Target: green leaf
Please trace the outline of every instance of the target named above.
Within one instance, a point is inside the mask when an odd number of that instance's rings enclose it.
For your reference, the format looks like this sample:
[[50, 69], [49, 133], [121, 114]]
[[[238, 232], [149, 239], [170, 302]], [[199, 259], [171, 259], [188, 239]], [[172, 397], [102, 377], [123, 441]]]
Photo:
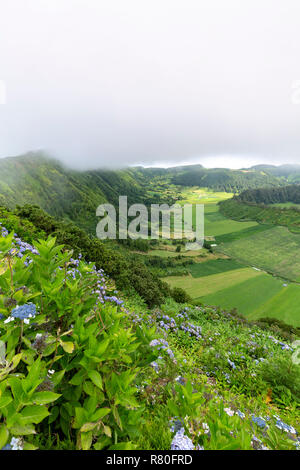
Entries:
[[103, 384], [101, 376], [96, 370], [92, 370], [88, 372], [88, 375], [91, 380], [96, 386], [102, 390], [103, 390]]
[[69, 353], [70, 355], [74, 350], [74, 343], [70, 342], [66, 342], [60, 341], [60, 343], [65, 352]]
[[75, 410], [75, 418], [73, 424], [73, 428], [81, 428], [81, 427], [87, 420], [87, 414], [85, 409], [80, 407], [76, 407]]
[[106, 416], [106, 415], [110, 413], [111, 409], [109, 408], [100, 408], [99, 410], [98, 408], [92, 416], [92, 421], [97, 421], [101, 419]]
[[89, 450], [91, 446], [92, 442], [92, 438], [93, 436], [91, 431], [89, 432], [81, 433], [81, 448], [84, 450]]
[[109, 450], [133, 450], [135, 449], [135, 445], [130, 442], [122, 442], [113, 445], [109, 447]]
[[37, 450], [38, 448], [38, 447], [33, 445], [33, 444], [26, 442], [23, 445], [23, 450]]
[[18, 425], [11, 426], [10, 429], [10, 433], [13, 435], [18, 435], [22, 436], [25, 435], [36, 434], [36, 432], [34, 426], [31, 424], [25, 425], [25, 426], [16, 424]]
[[53, 374], [53, 376], [51, 378], [52, 381], [55, 386], [56, 386], [60, 383], [64, 376], [65, 372], [65, 370], [64, 369], [60, 371]]
[[0, 424], [0, 449], [2, 449], [6, 444], [9, 436], [9, 432], [4, 424]]
[[29, 424], [33, 423], [36, 424], [40, 423], [43, 419], [49, 415], [48, 409], [44, 406], [36, 405], [31, 405], [33, 406], [28, 406], [23, 409], [20, 414], [21, 414], [21, 420], [22, 424]]
[[34, 393], [31, 399], [34, 404], [37, 404], [42, 405], [50, 403], [58, 399], [61, 395], [53, 392], [47, 391], [41, 391], [43, 392], [38, 392]]
[[74, 385], [76, 386], [81, 384], [85, 375], [86, 375], [86, 372], [82, 370], [81, 370], [75, 374], [69, 382], [69, 384]]
[[13, 399], [12, 398], [11, 396], [2, 396], [4, 397], [0, 397], [0, 409], [5, 407], [11, 403]]
[[87, 432], [91, 431], [96, 427], [98, 423], [92, 422], [88, 422], [84, 424], [80, 429], [80, 431], [84, 433]]

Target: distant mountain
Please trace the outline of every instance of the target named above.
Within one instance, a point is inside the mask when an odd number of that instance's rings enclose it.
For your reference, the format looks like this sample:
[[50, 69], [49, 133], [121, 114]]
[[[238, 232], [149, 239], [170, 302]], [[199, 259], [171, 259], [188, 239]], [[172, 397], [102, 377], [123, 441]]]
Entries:
[[57, 217], [63, 217], [73, 221], [83, 228], [95, 232], [95, 212], [98, 205], [107, 201], [118, 206], [118, 195], [128, 195], [128, 203], [135, 203], [143, 200], [144, 191], [139, 179], [139, 172], [133, 169], [114, 171], [103, 170], [85, 171], [76, 171], [65, 167], [58, 161], [39, 153], [30, 153], [23, 156], [0, 159], [0, 204], [9, 208], [28, 203], [38, 205], [50, 214]]
[[251, 169], [264, 172], [277, 177], [283, 177], [287, 179], [287, 181], [294, 182], [300, 181], [300, 164], [286, 164], [277, 166], [273, 165], [257, 165], [252, 167]]
[[172, 183], [187, 186], [201, 186], [210, 188], [216, 191], [221, 191], [237, 193], [247, 189], [250, 189], [262, 187], [269, 187], [281, 185], [280, 180], [275, 176], [253, 169], [236, 170], [220, 168], [210, 169], [206, 169], [200, 166], [195, 166], [191, 167], [184, 167], [180, 170], [173, 173]]
[[16, 205], [35, 204], [53, 216], [70, 220], [91, 233], [95, 233], [96, 220], [95, 213], [97, 206], [105, 202], [110, 202], [117, 208], [119, 195], [127, 195], [129, 204], [138, 203], [148, 204], [166, 202], [171, 203], [172, 196], [168, 190], [169, 184], [206, 187], [219, 191], [238, 193], [248, 189], [276, 187], [286, 185], [287, 181], [293, 182], [292, 177], [297, 179], [298, 171], [300, 180], [300, 165], [284, 165], [280, 167], [274, 167], [270, 165], [261, 165], [248, 169], [234, 170], [221, 168], [207, 169], [200, 165], [181, 166], [170, 168], [153, 168], [133, 167], [125, 169], [111, 171], [102, 169], [85, 171], [79, 171], [65, 167], [62, 163], [40, 152], [32, 152], [25, 155], [0, 159], [0, 205], [13, 209]]

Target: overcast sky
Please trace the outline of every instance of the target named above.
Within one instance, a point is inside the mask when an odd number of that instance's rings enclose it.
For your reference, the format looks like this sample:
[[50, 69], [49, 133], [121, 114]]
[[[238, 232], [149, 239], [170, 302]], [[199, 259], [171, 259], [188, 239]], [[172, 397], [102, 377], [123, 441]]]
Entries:
[[[168, 165], [180, 162], [198, 162], [210, 167], [218, 166], [241, 167], [262, 162], [275, 163], [300, 162], [300, 0], [4, 0], [0, 0], [0, 102], [0, 157], [15, 155], [31, 150], [44, 149], [70, 165], [80, 167], [121, 166], [138, 163]], [[6, 104], [3, 98], [6, 87]]]

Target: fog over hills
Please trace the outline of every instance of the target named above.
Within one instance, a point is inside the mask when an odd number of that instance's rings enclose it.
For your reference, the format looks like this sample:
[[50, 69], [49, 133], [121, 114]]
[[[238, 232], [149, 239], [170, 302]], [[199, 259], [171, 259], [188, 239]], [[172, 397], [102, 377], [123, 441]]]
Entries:
[[129, 165], [190, 162], [197, 160], [205, 166], [224, 167], [250, 166], [261, 162], [277, 164], [286, 162], [297, 163], [300, 149], [299, 136], [300, 105], [299, 94], [300, 65], [299, 60], [299, 2], [294, 0], [277, 1], [271, 0], [214, 0], [206, 1], [190, 0], [187, 5], [181, 0], [142, 2], [138, 0], [103, 2], [92, 0], [36, 1], [10, 0], [1, 6], [0, 28], [1, 34], [0, 51], [1, 63], [0, 82], [5, 84], [6, 98], [0, 106], [0, 156], [19, 154], [28, 150], [43, 148], [73, 167], [84, 169], [106, 166], [117, 168]]
[[37, 204], [49, 213], [56, 216], [68, 218], [89, 231], [94, 231], [95, 217], [95, 211], [98, 205], [108, 201], [117, 207], [119, 195], [127, 195], [129, 204], [142, 202], [147, 204], [161, 202], [159, 193], [151, 191], [151, 184], [170, 184], [182, 186], [197, 186], [206, 187], [216, 191], [223, 191], [231, 193], [238, 193], [247, 189], [283, 186], [290, 183], [300, 183], [300, 171], [296, 165], [277, 167], [263, 165], [245, 170], [234, 170], [223, 168], [206, 169], [201, 165], [181, 166], [170, 168], [156, 168], [130, 167], [118, 170], [98, 169], [81, 171], [69, 168], [56, 159], [51, 158], [47, 154], [39, 152], [33, 152], [17, 157], [11, 157], [0, 159], [0, 205], [13, 208], [17, 205], [30, 204]]

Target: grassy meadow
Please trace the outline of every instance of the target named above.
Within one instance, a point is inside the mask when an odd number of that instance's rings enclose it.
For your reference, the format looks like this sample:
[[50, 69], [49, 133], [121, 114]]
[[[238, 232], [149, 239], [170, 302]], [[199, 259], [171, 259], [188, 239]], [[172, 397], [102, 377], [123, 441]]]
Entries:
[[283, 278], [295, 281], [300, 281], [300, 235], [291, 233], [286, 227], [273, 227], [272, 229], [264, 231], [242, 239], [236, 240], [230, 243], [221, 244], [218, 249], [241, 262], [257, 266], [267, 271], [275, 274]]
[[[242, 222], [230, 219], [221, 214], [217, 203], [233, 196], [227, 193], [217, 193], [205, 188], [190, 188], [182, 190], [180, 204], [189, 203], [205, 204], [205, 238], [217, 245], [214, 249], [214, 258], [193, 258], [196, 262], [188, 267], [189, 274], [170, 276], [163, 278], [172, 287], [183, 287], [192, 299], [207, 305], [217, 305], [225, 309], [232, 309], [237, 308], [238, 312], [253, 320], [264, 317], [273, 317], [295, 326], [300, 326], [300, 285], [296, 285], [300, 280], [300, 235], [291, 232], [285, 227], [263, 224], [252, 221]], [[162, 252], [161, 256], [174, 256], [173, 252]], [[182, 252], [185, 256], [189, 256], [189, 252]], [[154, 249], [151, 254], [155, 254]]]

